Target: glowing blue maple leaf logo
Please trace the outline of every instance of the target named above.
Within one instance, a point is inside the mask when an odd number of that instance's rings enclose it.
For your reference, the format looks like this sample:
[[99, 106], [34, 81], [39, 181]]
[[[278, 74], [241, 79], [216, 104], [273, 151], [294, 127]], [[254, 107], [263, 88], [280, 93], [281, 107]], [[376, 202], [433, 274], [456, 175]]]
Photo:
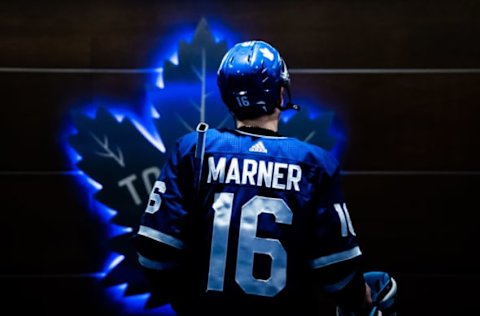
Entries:
[[[146, 85], [146, 98], [149, 102], [140, 110], [134, 107], [121, 107], [110, 104], [95, 106], [86, 106], [72, 113], [72, 118], [75, 131], [67, 138], [67, 145], [77, 168], [84, 176], [82, 183], [88, 187], [96, 202], [93, 206], [101, 216], [107, 216], [111, 227], [109, 244], [112, 254], [100, 276], [103, 284], [113, 298], [127, 302], [125, 308], [132, 311], [160, 315], [173, 315], [170, 308], [162, 306], [165, 302], [162, 297], [155, 297], [149, 292], [137, 261], [137, 256], [131, 243], [132, 234], [137, 230], [140, 218], [146, 207], [148, 196], [166, 158], [166, 153], [180, 136], [194, 129], [199, 121], [206, 121], [212, 128], [233, 127], [233, 120], [222, 102], [216, 86], [216, 72], [223, 56], [228, 48], [226, 40], [216, 40], [206, 20], [202, 19], [198, 25], [191, 41], [180, 40], [176, 61], [165, 61], [162, 69], [152, 71], [155, 78]], [[308, 103], [302, 103], [302, 111], [294, 115], [285, 115], [279, 127], [285, 135], [292, 135], [338, 153], [340, 142], [331, 135], [333, 113], [322, 111]]]

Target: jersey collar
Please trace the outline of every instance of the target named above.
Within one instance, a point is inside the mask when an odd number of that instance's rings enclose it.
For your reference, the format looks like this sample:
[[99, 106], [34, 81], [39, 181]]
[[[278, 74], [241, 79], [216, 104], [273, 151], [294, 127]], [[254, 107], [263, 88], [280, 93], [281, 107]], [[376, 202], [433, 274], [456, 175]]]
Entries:
[[262, 136], [284, 138], [282, 135], [277, 132], [267, 129], [259, 127], [243, 126], [236, 129], [236, 131], [243, 134], [247, 134], [257, 136]]

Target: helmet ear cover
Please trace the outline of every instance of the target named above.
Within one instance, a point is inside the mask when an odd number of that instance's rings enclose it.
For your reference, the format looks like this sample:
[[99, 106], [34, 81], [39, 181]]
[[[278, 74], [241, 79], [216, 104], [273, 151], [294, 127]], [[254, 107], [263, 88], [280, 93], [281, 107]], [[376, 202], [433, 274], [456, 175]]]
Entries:
[[[289, 108], [290, 100], [289, 77], [288, 71], [285, 63], [276, 49], [269, 44], [262, 41], [251, 41], [237, 44], [227, 52], [222, 61], [217, 73], [217, 83], [219, 87], [222, 99], [232, 114], [239, 120], [250, 119], [273, 113], [276, 107], [282, 110]], [[288, 98], [287, 106], [281, 106], [281, 91], [282, 87], [286, 89]]]

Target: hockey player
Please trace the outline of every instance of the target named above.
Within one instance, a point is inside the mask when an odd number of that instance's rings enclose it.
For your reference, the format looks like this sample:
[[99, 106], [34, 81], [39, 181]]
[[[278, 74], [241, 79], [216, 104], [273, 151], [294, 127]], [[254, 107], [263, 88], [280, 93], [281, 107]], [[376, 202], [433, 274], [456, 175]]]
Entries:
[[283, 136], [278, 132], [278, 123], [282, 110], [300, 108], [290, 102], [289, 76], [286, 64], [276, 49], [264, 41], [250, 41], [237, 44], [225, 54], [218, 71], [218, 86], [223, 100], [235, 119], [236, 129], [208, 129], [206, 124], [200, 125], [198, 133], [193, 132], [180, 138], [152, 191], [148, 205], [134, 239], [140, 263], [151, 280], [155, 291], [159, 291], [172, 305], [178, 315], [292, 315], [313, 315], [317, 309], [318, 289], [334, 297], [344, 314], [368, 315], [372, 308], [370, 289], [366, 284], [361, 266], [362, 255], [341, 189], [339, 164], [327, 151], [294, 138]]

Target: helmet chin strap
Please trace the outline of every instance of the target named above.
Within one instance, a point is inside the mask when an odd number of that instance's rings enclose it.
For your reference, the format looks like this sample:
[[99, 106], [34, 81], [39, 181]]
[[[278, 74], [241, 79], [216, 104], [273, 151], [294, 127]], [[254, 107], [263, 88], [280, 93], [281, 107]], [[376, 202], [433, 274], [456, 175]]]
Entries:
[[288, 85], [286, 85], [285, 88], [287, 92], [288, 100], [284, 106], [279, 106], [280, 110], [283, 111], [290, 109], [292, 109], [298, 111], [302, 108], [298, 105], [291, 102], [291, 94], [290, 89]]

